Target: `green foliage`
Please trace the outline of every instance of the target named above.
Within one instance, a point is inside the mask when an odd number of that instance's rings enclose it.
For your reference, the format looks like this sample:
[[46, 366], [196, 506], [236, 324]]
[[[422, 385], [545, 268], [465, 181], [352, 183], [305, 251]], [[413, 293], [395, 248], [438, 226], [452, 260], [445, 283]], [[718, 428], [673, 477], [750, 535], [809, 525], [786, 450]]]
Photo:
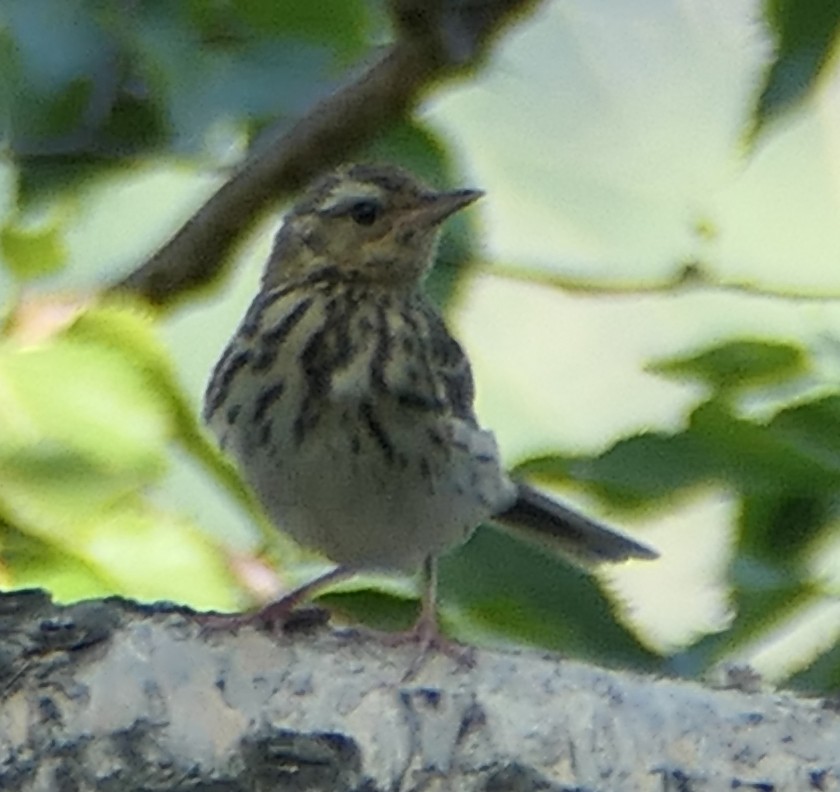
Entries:
[[720, 344], [683, 358], [655, 364], [650, 369], [669, 375], [699, 377], [712, 388], [708, 397], [691, 412], [684, 430], [672, 435], [651, 432], [623, 439], [597, 457], [546, 456], [524, 462], [518, 472], [548, 481], [574, 480], [585, 483], [605, 500], [623, 508], [655, 509], [689, 491], [715, 483], [736, 491], [741, 504], [733, 565], [730, 572], [730, 600], [735, 619], [726, 632], [698, 642], [670, 660], [672, 669], [695, 673], [738, 649], [805, 606], [825, 596], [809, 569], [810, 552], [816, 542], [836, 529], [836, 505], [840, 500], [840, 394], [819, 395], [779, 410], [768, 420], [757, 420], [742, 413], [729, 397], [739, 388], [771, 387], [792, 381], [808, 370], [809, 356], [805, 349], [782, 343], [739, 340]]
[[85, 313], [74, 325], [45, 343], [29, 346], [7, 339], [0, 346], [0, 518], [5, 577], [9, 586], [47, 585], [60, 600], [120, 592], [144, 599], [188, 600], [202, 605], [231, 606], [238, 600], [222, 554], [187, 517], [157, 508], [144, 492], [165, 474], [171, 442], [196, 435], [195, 418], [185, 419], [184, 400], [173, 379], [163, 374], [169, 366], [166, 352], [154, 338], [151, 319], [129, 307], [108, 306]]
[[144, 2], [126, 6], [87, 0], [8, 0], [0, 13], [0, 106], [5, 117], [0, 133], [23, 160], [21, 199], [25, 202], [124, 166], [127, 160], [161, 154], [211, 157], [259, 131], [267, 123], [297, 114], [334, 87], [337, 67], [364, 52], [377, 21], [364, 0], [344, 0], [315, 4], [300, 0], [278, 4], [272, 0], [241, 0], [226, 2]]
[[703, 381], [719, 391], [729, 391], [768, 382], [776, 381], [801, 372], [804, 362], [803, 350], [784, 343], [774, 343], [767, 341], [751, 341], [745, 340], [728, 343], [691, 357], [659, 362], [650, 367], [652, 371], [668, 375], [682, 376]]
[[812, 92], [825, 72], [835, 50], [840, 23], [840, 5], [834, 0], [765, 0], [765, 17], [775, 39], [776, 47], [775, 57], [766, 73], [763, 87], [755, 109], [753, 134], [757, 133], [769, 122], [794, 108]]
[[59, 270], [64, 266], [66, 258], [61, 231], [55, 227], [40, 229], [19, 228], [8, 224], [0, 230], [0, 257], [10, 272], [20, 279], [28, 279], [51, 274]]
[[[159, 338], [160, 320], [134, 305], [107, 302], [81, 312], [67, 328], [31, 342], [15, 328], [20, 307], [7, 283], [41, 282], [65, 267], [66, 283], [83, 283], [72, 255], [72, 211], [52, 215], [47, 209], [78, 201], [107, 175], [127, 179], [136, 163], [154, 159], [178, 169], [201, 167], [205, 173], [227, 168], [266, 131], [290, 124], [373, 56], [386, 35], [381, 5], [359, 0], [217, 0], [154, 0], [125, 4], [86, 0], [5, 0], [0, 9], [0, 130], [4, 143], [0, 180], [0, 292], [7, 321], [0, 339], [0, 584], [5, 588], [42, 584], [62, 600], [116, 593], [144, 599], [167, 598], [201, 607], [237, 608], [255, 600], [247, 583], [231, 572], [234, 550], [208, 532], [198, 509], [211, 491], [231, 506], [232, 519], [254, 526], [259, 550], [286, 566], [299, 557], [266, 522], [252, 496], [200, 427], [196, 417], [199, 385], [182, 386], [183, 372], [214, 329], [209, 323], [180, 350], [178, 364]], [[648, 430], [607, 442], [600, 454], [582, 455], [557, 449], [519, 464], [517, 473], [549, 483], [574, 483], [616, 510], [661, 515], [686, 495], [716, 487], [733, 495], [738, 509], [727, 581], [732, 620], [727, 629], [700, 637], [666, 657], [658, 657], [616, 614], [615, 603], [592, 578], [487, 526], [443, 562], [441, 588], [444, 623], [456, 636], [483, 643], [525, 642], [612, 664], [696, 675], [763, 638], [807, 607], [832, 597], [831, 585], [817, 578], [811, 560], [816, 547], [837, 534], [836, 504], [840, 501], [840, 398], [834, 383], [816, 375], [813, 351], [768, 327], [765, 333], [736, 334], [700, 350], [649, 363], [651, 376], [698, 390], [679, 430]], [[777, 47], [752, 113], [753, 134], [800, 105], [826, 74], [836, 42], [840, 7], [834, 0], [767, 0], [765, 16]], [[430, 121], [407, 117], [372, 141], [359, 157], [400, 162], [439, 186], [464, 184], [452, 143]], [[413, 593], [368, 577], [323, 599], [347, 616], [390, 628], [408, 625], [417, 608]], [[458, 290], [476, 274], [464, 266], [478, 250], [465, 215], [449, 225], [428, 289], [439, 303], [457, 309]], [[532, 140], [508, 140], [500, 167], [527, 174], [529, 208], [545, 225], [573, 217], [578, 207], [557, 207], [540, 192], [544, 157]], [[840, 650], [833, 644], [793, 681], [811, 689], [829, 689], [840, 681]], [[168, 475], [178, 465], [189, 467], [205, 488], [172, 501], [163, 497]], [[599, 246], [592, 228], [571, 222], [585, 249]], [[591, 193], [610, 192], [612, 186], [596, 184]], [[35, 323], [50, 320], [45, 306]], [[162, 240], [149, 237], [148, 253]]]

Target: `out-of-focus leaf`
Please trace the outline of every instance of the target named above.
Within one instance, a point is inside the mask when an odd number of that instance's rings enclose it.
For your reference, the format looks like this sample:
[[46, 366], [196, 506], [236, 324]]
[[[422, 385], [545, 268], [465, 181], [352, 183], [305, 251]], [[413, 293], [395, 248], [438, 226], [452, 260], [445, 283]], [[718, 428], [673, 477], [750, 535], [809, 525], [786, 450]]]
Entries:
[[[230, 610], [241, 606], [242, 602], [222, 553], [189, 521], [153, 508], [134, 495], [107, 504], [90, 499], [84, 512], [61, 528], [41, 523], [11, 530], [7, 526], [0, 531], [0, 549], [12, 587], [45, 586], [57, 600], [67, 601], [87, 597], [120, 594], [146, 601], [163, 599], [190, 604], [194, 607]], [[44, 501], [51, 502], [53, 491], [41, 494]], [[4, 496], [0, 496], [0, 514], [5, 510]]]
[[298, 115], [334, 88], [342, 64], [364, 51], [370, 33], [369, 12], [363, 0], [330, 0], [327, 6], [300, 1], [279, 3], [244, 0], [227, 3], [144, 3], [123, 5], [84, 0], [12, 0], [3, 7], [7, 19], [0, 43], [0, 64], [7, 67], [0, 76], [0, 100], [8, 111], [9, 128], [1, 130], [23, 163], [21, 199], [24, 204], [51, 190], [94, 177], [132, 158], [162, 151], [222, 159], [238, 148], [266, 124]]
[[836, 708], [837, 704], [836, 694], [840, 689], [840, 643], [837, 643], [828, 651], [823, 654], [807, 667], [786, 680], [785, 686], [795, 690], [804, 691], [811, 693], [824, 693], [828, 692], [832, 694], [830, 704]]
[[49, 345], [21, 350], [8, 343], [0, 347], [0, 446], [10, 451], [43, 443], [54, 443], [104, 465], [113, 470], [136, 470], [146, 475], [161, 470], [164, 444], [170, 431], [170, 422], [159, 400], [144, 387], [144, 380], [128, 359], [100, 345], [62, 338]]
[[54, 273], [64, 266], [66, 259], [66, 253], [61, 230], [55, 226], [39, 229], [22, 228], [8, 225], [0, 229], [0, 257], [9, 271], [19, 279], [29, 279]]
[[[125, 155], [130, 153], [156, 149], [164, 145], [170, 130], [164, 108], [143, 91], [131, 92], [124, 90], [114, 98], [109, 114], [104, 120], [100, 129], [101, 145], [108, 151], [116, 151]], [[103, 172], [107, 163], [102, 161]]]
[[265, 543], [268, 547], [277, 549], [284, 541], [273, 526], [269, 524], [250, 490], [244, 486], [238, 474], [199, 425], [195, 409], [181, 387], [169, 356], [155, 333], [151, 315], [148, 311], [132, 303], [115, 300], [83, 314], [68, 331], [69, 337], [104, 345], [117, 354], [130, 359], [135, 370], [142, 379], [142, 388], [156, 399], [165, 409], [173, 437], [221, 484], [252, 518], [260, 529]]
[[727, 391], [744, 387], [783, 381], [803, 372], [805, 365], [805, 355], [802, 349], [792, 344], [766, 341], [737, 340], [725, 343], [691, 356], [662, 361], [653, 364], [648, 368], [656, 373], [703, 381], [718, 390]]
[[661, 366], [666, 373], [697, 376], [715, 386], [714, 396], [694, 409], [684, 430], [675, 434], [647, 433], [619, 442], [596, 458], [556, 454], [529, 460], [516, 469], [519, 474], [557, 481], [575, 480], [616, 505], [634, 507], [660, 505], [664, 499], [690, 486], [717, 481], [740, 496], [741, 506], [731, 578], [732, 623], [726, 631], [705, 637], [667, 661], [671, 671], [695, 676], [713, 664], [735, 655], [821, 596], [807, 561], [815, 540], [831, 528], [840, 494], [840, 395], [824, 395], [778, 411], [771, 419], [760, 420], [740, 415], [727, 397], [727, 390], [776, 382], [799, 374], [807, 368], [807, 354], [795, 346], [748, 341], [723, 344], [710, 351]]
[[616, 620], [614, 608], [590, 576], [565, 562], [493, 528], [479, 528], [468, 543], [443, 559], [441, 566], [441, 601], [455, 634], [469, 641], [497, 643], [499, 639], [545, 647], [600, 663], [653, 670], [659, 667], [660, 659], [642, 646], [632, 633]]
[[110, 80], [113, 70], [111, 47], [84, 0], [8, 0], [3, 7], [5, 28], [13, 44], [18, 81], [14, 87], [10, 112], [12, 149], [31, 153], [45, 149], [53, 152], [81, 132], [91, 118], [93, 98], [103, 102], [104, 81]]
[[5, 569], [2, 582], [2, 589], [39, 587], [51, 592], [57, 600], [70, 601], [107, 596], [116, 592], [119, 588], [115, 580], [105, 571], [85, 562], [81, 556], [49, 541], [13, 528], [0, 522], [0, 561]]
[[238, 14], [256, 29], [270, 34], [292, 36], [320, 44], [329, 43], [339, 52], [345, 55], [355, 55], [361, 51], [364, 45], [369, 26], [368, 3], [358, 0], [319, 0], [318, 4], [306, 0], [284, 0], [283, 4], [271, 0], [234, 0], [232, 6]]
[[401, 597], [374, 587], [363, 590], [331, 593], [317, 598], [319, 602], [335, 613], [339, 620], [343, 618], [355, 622], [360, 622], [375, 629], [392, 632], [408, 630], [419, 614], [419, 602], [414, 598]]
[[0, 551], [3, 555], [4, 577], [16, 586], [46, 584], [59, 599], [73, 599], [80, 595], [119, 593], [143, 599], [170, 598], [200, 606], [231, 608], [237, 605], [233, 580], [222, 553], [185, 518], [156, 509], [143, 495], [164, 473], [171, 439], [183, 437], [187, 425], [196, 434], [195, 422], [171, 372], [164, 349], [156, 339], [150, 315], [128, 305], [107, 304], [84, 313], [71, 328], [36, 345], [21, 346], [12, 338], [0, 344], [0, 526]]
[[647, 433], [620, 441], [595, 459], [557, 455], [549, 455], [528, 460], [516, 468], [516, 475], [533, 476], [549, 481], [576, 481], [589, 486], [596, 493], [613, 504], [633, 508], [673, 495], [687, 488], [707, 482], [716, 476], [715, 459], [704, 446], [688, 433], [669, 435], [658, 433]]
[[247, 131], [267, 118], [275, 119], [297, 115], [334, 87], [333, 56], [328, 48], [290, 37], [282, 40], [262, 35], [252, 35], [235, 48], [205, 45], [196, 29], [188, 25], [177, 4], [149, 6], [139, 10], [139, 17], [125, 34], [131, 37], [137, 52], [138, 77], [150, 92], [162, 102], [170, 125], [170, 150], [192, 154], [206, 150], [209, 134], [220, 125]]
[[690, 431], [716, 456], [716, 466], [720, 473], [742, 491], [755, 493], [800, 492], [807, 493], [832, 489], [838, 485], [838, 471], [834, 466], [814, 457], [785, 434], [775, 432], [766, 426], [736, 417], [727, 406], [716, 400], [712, 400], [697, 408], [691, 416]]
[[833, 503], [837, 496], [837, 491], [827, 490], [823, 493], [791, 488], [788, 492], [780, 486], [778, 494], [764, 493], [744, 498], [739, 535], [739, 552], [781, 567], [794, 563], [799, 556], [820, 533], [831, 520]]
[[672, 658], [667, 665], [674, 672], [693, 677], [734, 653], [815, 600], [820, 595], [815, 586], [804, 577], [803, 571], [794, 565], [782, 567], [762, 563], [742, 555], [734, 561], [732, 572], [732, 608], [735, 615], [729, 629], [706, 637]]
[[71, 189], [79, 189], [94, 180], [115, 172], [125, 167], [125, 163], [116, 162], [113, 158], [82, 155], [61, 155], [24, 160], [20, 171], [19, 186], [19, 203], [23, 208], [36, 203], [40, 197], [57, 195]]
[[772, 432], [795, 446], [799, 451], [840, 475], [840, 395], [829, 395], [805, 403], [793, 406], [779, 412], [770, 423]]
[[82, 555], [97, 567], [107, 571], [120, 587], [120, 591], [140, 600], [155, 600], [162, 599], [186, 603], [198, 608], [231, 609], [241, 605], [241, 599], [235, 593], [232, 576], [219, 549], [187, 519], [163, 512], [136, 499], [123, 502], [119, 507], [103, 514], [76, 533]]
[[105, 461], [93, 459], [79, 450], [66, 447], [54, 440], [47, 440], [24, 447], [11, 449], [5, 445], [0, 450], [0, 510], [6, 521], [29, 534], [62, 546], [67, 542], [73, 544], [75, 531], [94, 514], [119, 502], [131, 493], [150, 482], [148, 471], [111, 467]]
[[765, 17], [775, 40], [775, 57], [766, 74], [763, 86], [754, 111], [752, 136], [756, 135], [769, 121], [792, 109], [806, 98], [816, 85], [837, 46], [837, 38], [840, 27], [840, 5], [834, 0], [765, 0]]

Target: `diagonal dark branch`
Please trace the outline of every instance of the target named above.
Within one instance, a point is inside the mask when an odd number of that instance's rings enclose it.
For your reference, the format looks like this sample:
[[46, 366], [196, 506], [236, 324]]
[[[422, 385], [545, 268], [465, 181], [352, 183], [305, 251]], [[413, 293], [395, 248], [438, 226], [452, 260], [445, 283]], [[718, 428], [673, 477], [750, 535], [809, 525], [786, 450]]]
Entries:
[[512, 14], [523, 14], [536, 0], [439, 0], [430, 3], [417, 0], [394, 0], [391, 5], [400, 37], [387, 53], [360, 77], [320, 103], [286, 133], [267, 146], [252, 154], [229, 180], [145, 263], [113, 286], [112, 290], [133, 292], [160, 306], [213, 280], [223, 268], [238, 240], [271, 204], [290, 195], [323, 170], [341, 162], [391, 124], [401, 119], [435, 81], [456, 74], [477, 60], [494, 36]]

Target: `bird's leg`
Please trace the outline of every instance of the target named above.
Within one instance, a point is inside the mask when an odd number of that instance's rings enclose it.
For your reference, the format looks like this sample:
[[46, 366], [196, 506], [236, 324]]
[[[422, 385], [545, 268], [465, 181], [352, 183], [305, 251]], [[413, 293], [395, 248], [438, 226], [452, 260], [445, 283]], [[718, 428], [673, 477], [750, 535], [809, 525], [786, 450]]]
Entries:
[[468, 667], [474, 666], [474, 653], [471, 647], [465, 646], [445, 636], [440, 629], [437, 614], [437, 592], [438, 574], [436, 557], [428, 555], [422, 567], [423, 591], [419, 616], [413, 627], [407, 632], [384, 636], [384, 644], [395, 646], [410, 642], [418, 645], [419, 653], [405, 678], [410, 678], [416, 674], [430, 653], [440, 652], [455, 660], [461, 665]]
[[440, 630], [437, 615], [437, 601], [438, 575], [437, 560], [434, 556], [430, 555], [425, 558], [422, 570], [422, 577], [423, 589], [419, 616], [411, 632], [423, 649], [435, 647], [446, 640]]
[[199, 614], [199, 620], [207, 628], [233, 629], [243, 626], [252, 626], [272, 632], [313, 623], [322, 624], [328, 619], [328, 612], [316, 606], [298, 610], [297, 606], [310, 599], [319, 591], [330, 583], [347, 578], [355, 572], [349, 567], [339, 566], [296, 588], [282, 597], [252, 612], [225, 614]]

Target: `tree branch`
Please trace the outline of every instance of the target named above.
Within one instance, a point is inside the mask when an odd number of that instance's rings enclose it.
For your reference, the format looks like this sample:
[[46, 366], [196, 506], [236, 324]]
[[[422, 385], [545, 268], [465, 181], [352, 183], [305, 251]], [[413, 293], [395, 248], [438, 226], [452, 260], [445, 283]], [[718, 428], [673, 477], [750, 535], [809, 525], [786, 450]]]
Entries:
[[384, 56], [363, 75], [322, 102], [284, 134], [264, 149], [253, 152], [238, 170], [149, 260], [111, 288], [138, 293], [157, 305], [165, 303], [212, 280], [220, 272], [239, 238], [272, 203], [291, 194], [324, 170], [338, 164], [388, 126], [402, 118], [435, 80], [460, 73], [466, 65], [477, 62], [494, 35], [514, 13], [523, 14], [536, 0], [395, 0], [391, 5], [400, 38]]
[[108, 789], [328, 790], [335, 792], [391, 790], [599, 791], [765, 789], [840, 789], [840, 715], [828, 703], [792, 697], [707, 689], [692, 683], [611, 672], [532, 652], [478, 652], [475, 668], [463, 669], [444, 656], [431, 656], [411, 682], [402, 679], [415, 658], [412, 646], [396, 650], [353, 630], [316, 630], [273, 637], [245, 627], [239, 633], [202, 631], [187, 609], [139, 605], [114, 598], [56, 608], [42, 591], [0, 595], [0, 788], [14, 792], [71, 788], [80, 792]]

